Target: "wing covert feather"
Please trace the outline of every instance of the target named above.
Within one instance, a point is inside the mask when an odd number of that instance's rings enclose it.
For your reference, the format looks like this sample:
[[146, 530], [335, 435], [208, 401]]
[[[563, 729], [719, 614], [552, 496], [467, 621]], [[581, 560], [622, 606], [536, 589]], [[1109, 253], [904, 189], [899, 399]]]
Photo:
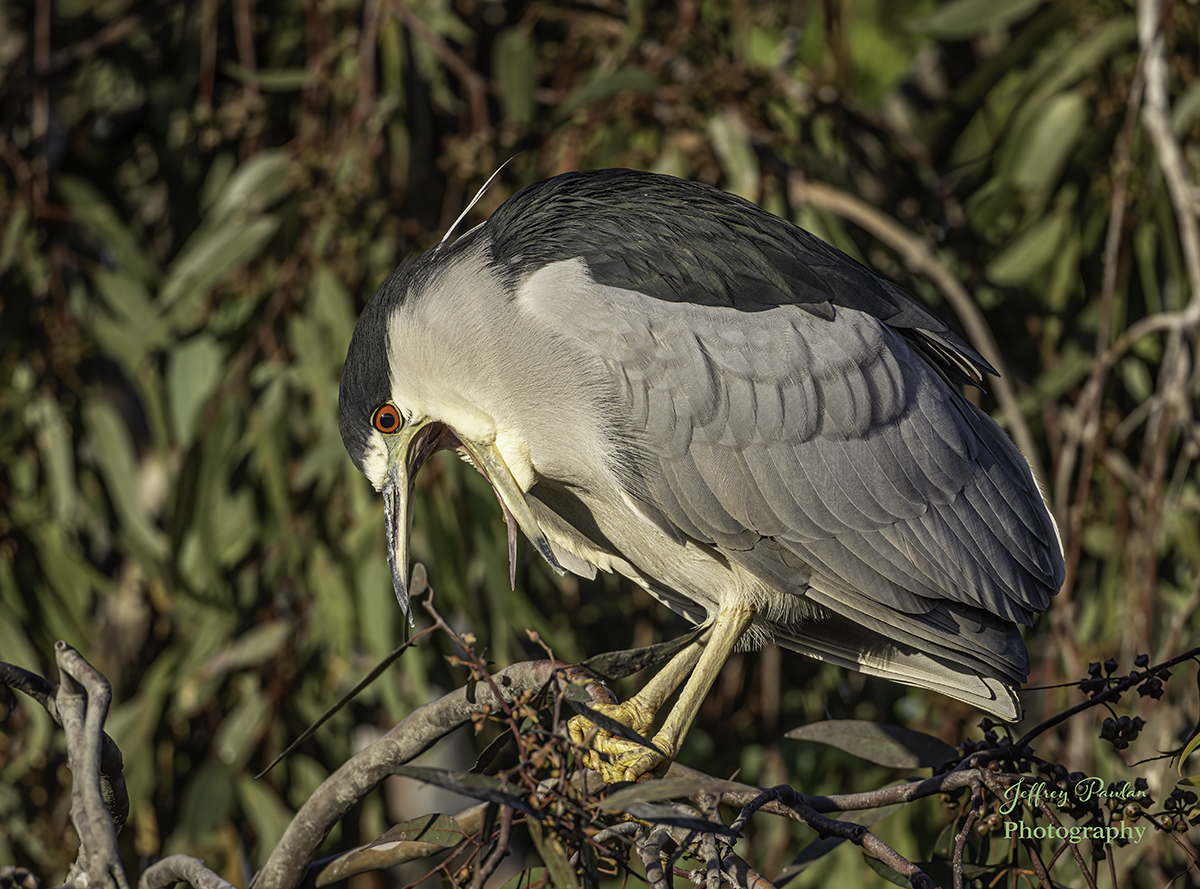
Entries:
[[[836, 306], [831, 319], [785, 304], [752, 313], [721, 305], [663, 301], [629, 290], [592, 283], [585, 289], [561, 288], [531, 307], [554, 335], [569, 337], [608, 367], [620, 405], [612, 430], [636, 456], [637, 471], [620, 476], [632, 499], [655, 504], [664, 518], [693, 540], [712, 545], [778, 590], [802, 596], [881, 634], [954, 659], [957, 644], [945, 634], [966, 634], [961, 655], [979, 663], [984, 674], [1022, 677], [1028, 665], [1018, 634], [1002, 621], [1031, 622], [1061, 581], [1061, 567], [1050, 554], [1058, 539], [1026, 462], [993, 422], [963, 399], [899, 333], [865, 312]], [[814, 648], [806, 630], [781, 628], [800, 648]], [[838, 644], [822, 642], [829, 657]]]

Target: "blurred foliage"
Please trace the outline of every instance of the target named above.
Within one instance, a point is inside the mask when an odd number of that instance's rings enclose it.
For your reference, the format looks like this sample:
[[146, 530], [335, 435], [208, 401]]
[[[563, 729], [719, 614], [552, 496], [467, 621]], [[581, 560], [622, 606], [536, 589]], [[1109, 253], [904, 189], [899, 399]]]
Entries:
[[[327, 773], [414, 706], [466, 680], [437, 644], [409, 654], [263, 781], [251, 776], [403, 638], [384, 558], [381, 503], [345, 456], [337, 430], [336, 383], [357, 312], [396, 263], [433, 244], [495, 167], [513, 158], [468, 220], [481, 220], [518, 187], [567, 169], [618, 166], [652, 169], [722, 185], [798, 222], [950, 314], [933, 284], [907, 271], [902, 258], [825, 207], [792, 203], [787, 183], [803, 176], [858, 195], [921, 237], [974, 295], [1006, 358], [1069, 551], [1069, 584], [1029, 638], [1035, 686], [1079, 679], [1088, 661], [1169, 655], [1196, 643], [1200, 580], [1200, 490], [1195, 327], [1138, 336], [1108, 370], [1096, 358], [1140, 319], [1183, 308], [1191, 294], [1175, 216], [1151, 142], [1140, 125], [1130, 130], [1128, 190], [1111, 292], [1104, 289], [1105, 242], [1131, 85], [1140, 74], [1134, 7], [1118, 0], [899, 0], [510, 3], [503, 0], [64, 0], [0, 1], [0, 659], [46, 673], [58, 637], [74, 643], [114, 684], [109, 731], [123, 750], [133, 809], [122, 839], [129, 860], [188, 850], [240, 885], [274, 845], [291, 813]], [[674, 636], [684, 624], [623, 582], [556, 580], [525, 549], [510, 593], [502, 519], [488, 487], [467, 467], [442, 455], [420, 477], [413, 554], [428, 565], [441, 610], [499, 665], [542, 653], [524, 633], [530, 627], [564, 660]], [[831, 748], [779, 739], [787, 729], [828, 716], [904, 723], [958, 744], [978, 717], [951, 701], [769, 652], [736, 656], [707, 702], [681, 760], [708, 772], [817, 793], [875, 789], [896, 774]], [[38, 708], [0, 693], [0, 856], [60, 879], [74, 847], [61, 738]], [[1138, 761], [1181, 745], [1198, 709], [1194, 682], [1175, 681], [1162, 699], [1129, 702], [1150, 724], [1122, 761], [1099, 737], [1099, 720], [1069, 722], [1041, 753], [1111, 781], [1129, 780]], [[1193, 3], [1172, 2], [1163, 15], [1174, 131], [1194, 180], [1200, 167], [1200, 18]], [[949, 816], [932, 805], [908, 808], [877, 826], [882, 838], [913, 859], [926, 858]], [[366, 841], [415, 811], [392, 793], [371, 798], [326, 843], [331, 851]], [[1162, 885], [1184, 869], [1182, 848], [1164, 841], [1120, 852], [1130, 885]], [[848, 845], [799, 875], [792, 886], [883, 883]], [[773, 824], [750, 837], [750, 849], [772, 874], [813, 834]], [[1026, 694], [1031, 715], [1042, 718], [1079, 700], [1078, 690]], [[1160, 799], [1173, 779], [1165, 762], [1139, 766]], [[1089, 382], [1099, 387], [1093, 410], [1080, 405]]]

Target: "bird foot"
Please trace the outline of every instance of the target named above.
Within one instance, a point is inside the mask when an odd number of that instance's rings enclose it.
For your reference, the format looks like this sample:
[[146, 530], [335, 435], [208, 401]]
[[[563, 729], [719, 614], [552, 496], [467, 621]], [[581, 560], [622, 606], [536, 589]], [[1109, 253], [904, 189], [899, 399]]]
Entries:
[[[582, 758], [583, 764], [598, 773], [607, 784], [625, 781], [637, 781], [645, 777], [662, 777], [675, 755], [669, 740], [661, 732], [650, 741], [657, 750], [650, 749], [638, 741], [623, 737], [597, 725], [581, 714], [569, 720], [567, 726], [569, 736], [574, 743], [585, 749]], [[590, 708], [645, 737], [652, 727], [654, 714], [647, 711], [635, 698], [621, 704], [593, 704]]]

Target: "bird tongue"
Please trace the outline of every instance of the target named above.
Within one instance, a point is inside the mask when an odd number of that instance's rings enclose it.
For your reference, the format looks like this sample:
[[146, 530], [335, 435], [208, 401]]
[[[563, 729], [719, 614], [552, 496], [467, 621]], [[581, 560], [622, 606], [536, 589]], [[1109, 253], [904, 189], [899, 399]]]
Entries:
[[441, 437], [441, 446], [452, 448], [463, 458], [474, 467], [490, 486], [502, 510], [507, 530], [510, 565], [510, 587], [515, 590], [515, 581], [518, 522], [506, 504], [495, 483], [484, 467], [480, 466], [468, 449], [461, 443], [450, 429], [446, 426], [446, 431]]
[[518, 523], [493, 486], [493, 490], [502, 508], [507, 529], [510, 564], [510, 588], [515, 590], [515, 572], [517, 544], [517, 533]]

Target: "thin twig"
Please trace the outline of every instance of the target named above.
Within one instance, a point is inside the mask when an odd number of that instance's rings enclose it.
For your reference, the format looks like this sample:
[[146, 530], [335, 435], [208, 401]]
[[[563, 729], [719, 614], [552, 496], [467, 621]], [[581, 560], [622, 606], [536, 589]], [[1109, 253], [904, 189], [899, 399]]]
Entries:
[[[1095, 879], [1078, 848], [1077, 844], [1067, 842], [1065, 845], [1069, 846], [1079, 868], [1090, 889], [1099, 889]], [[1062, 823], [1054, 814], [1048, 803], [1041, 800], [1038, 805], [1039, 809], [1056, 828], [1063, 829]]]
[[511, 807], [503, 806], [500, 813], [500, 827], [495, 848], [486, 861], [477, 869], [474, 881], [475, 887], [482, 887], [503, 860], [510, 852], [509, 846], [514, 816], [514, 811]]
[[972, 792], [971, 797], [971, 804], [962, 828], [956, 838], [952, 867], [954, 883], [954, 889], [962, 889], [963, 871], [963, 858], [967, 841], [970, 831], [977, 820], [982, 809], [983, 799], [983, 784], [976, 780], [971, 783]]
[[1164, 3], [1160, 0], [1140, 0], [1138, 7], [1139, 41], [1147, 55], [1145, 107], [1143, 111], [1143, 122], [1154, 146], [1161, 170], [1176, 213], [1178, 231], [1191, 291], [1189, 302], [1193, 305], [1200, 304], [1200, 228], [1197, 223], [1195, 193], [1180, 146], [1174, 135], [1170, 120], [1168, 71], [1162, 27]]

